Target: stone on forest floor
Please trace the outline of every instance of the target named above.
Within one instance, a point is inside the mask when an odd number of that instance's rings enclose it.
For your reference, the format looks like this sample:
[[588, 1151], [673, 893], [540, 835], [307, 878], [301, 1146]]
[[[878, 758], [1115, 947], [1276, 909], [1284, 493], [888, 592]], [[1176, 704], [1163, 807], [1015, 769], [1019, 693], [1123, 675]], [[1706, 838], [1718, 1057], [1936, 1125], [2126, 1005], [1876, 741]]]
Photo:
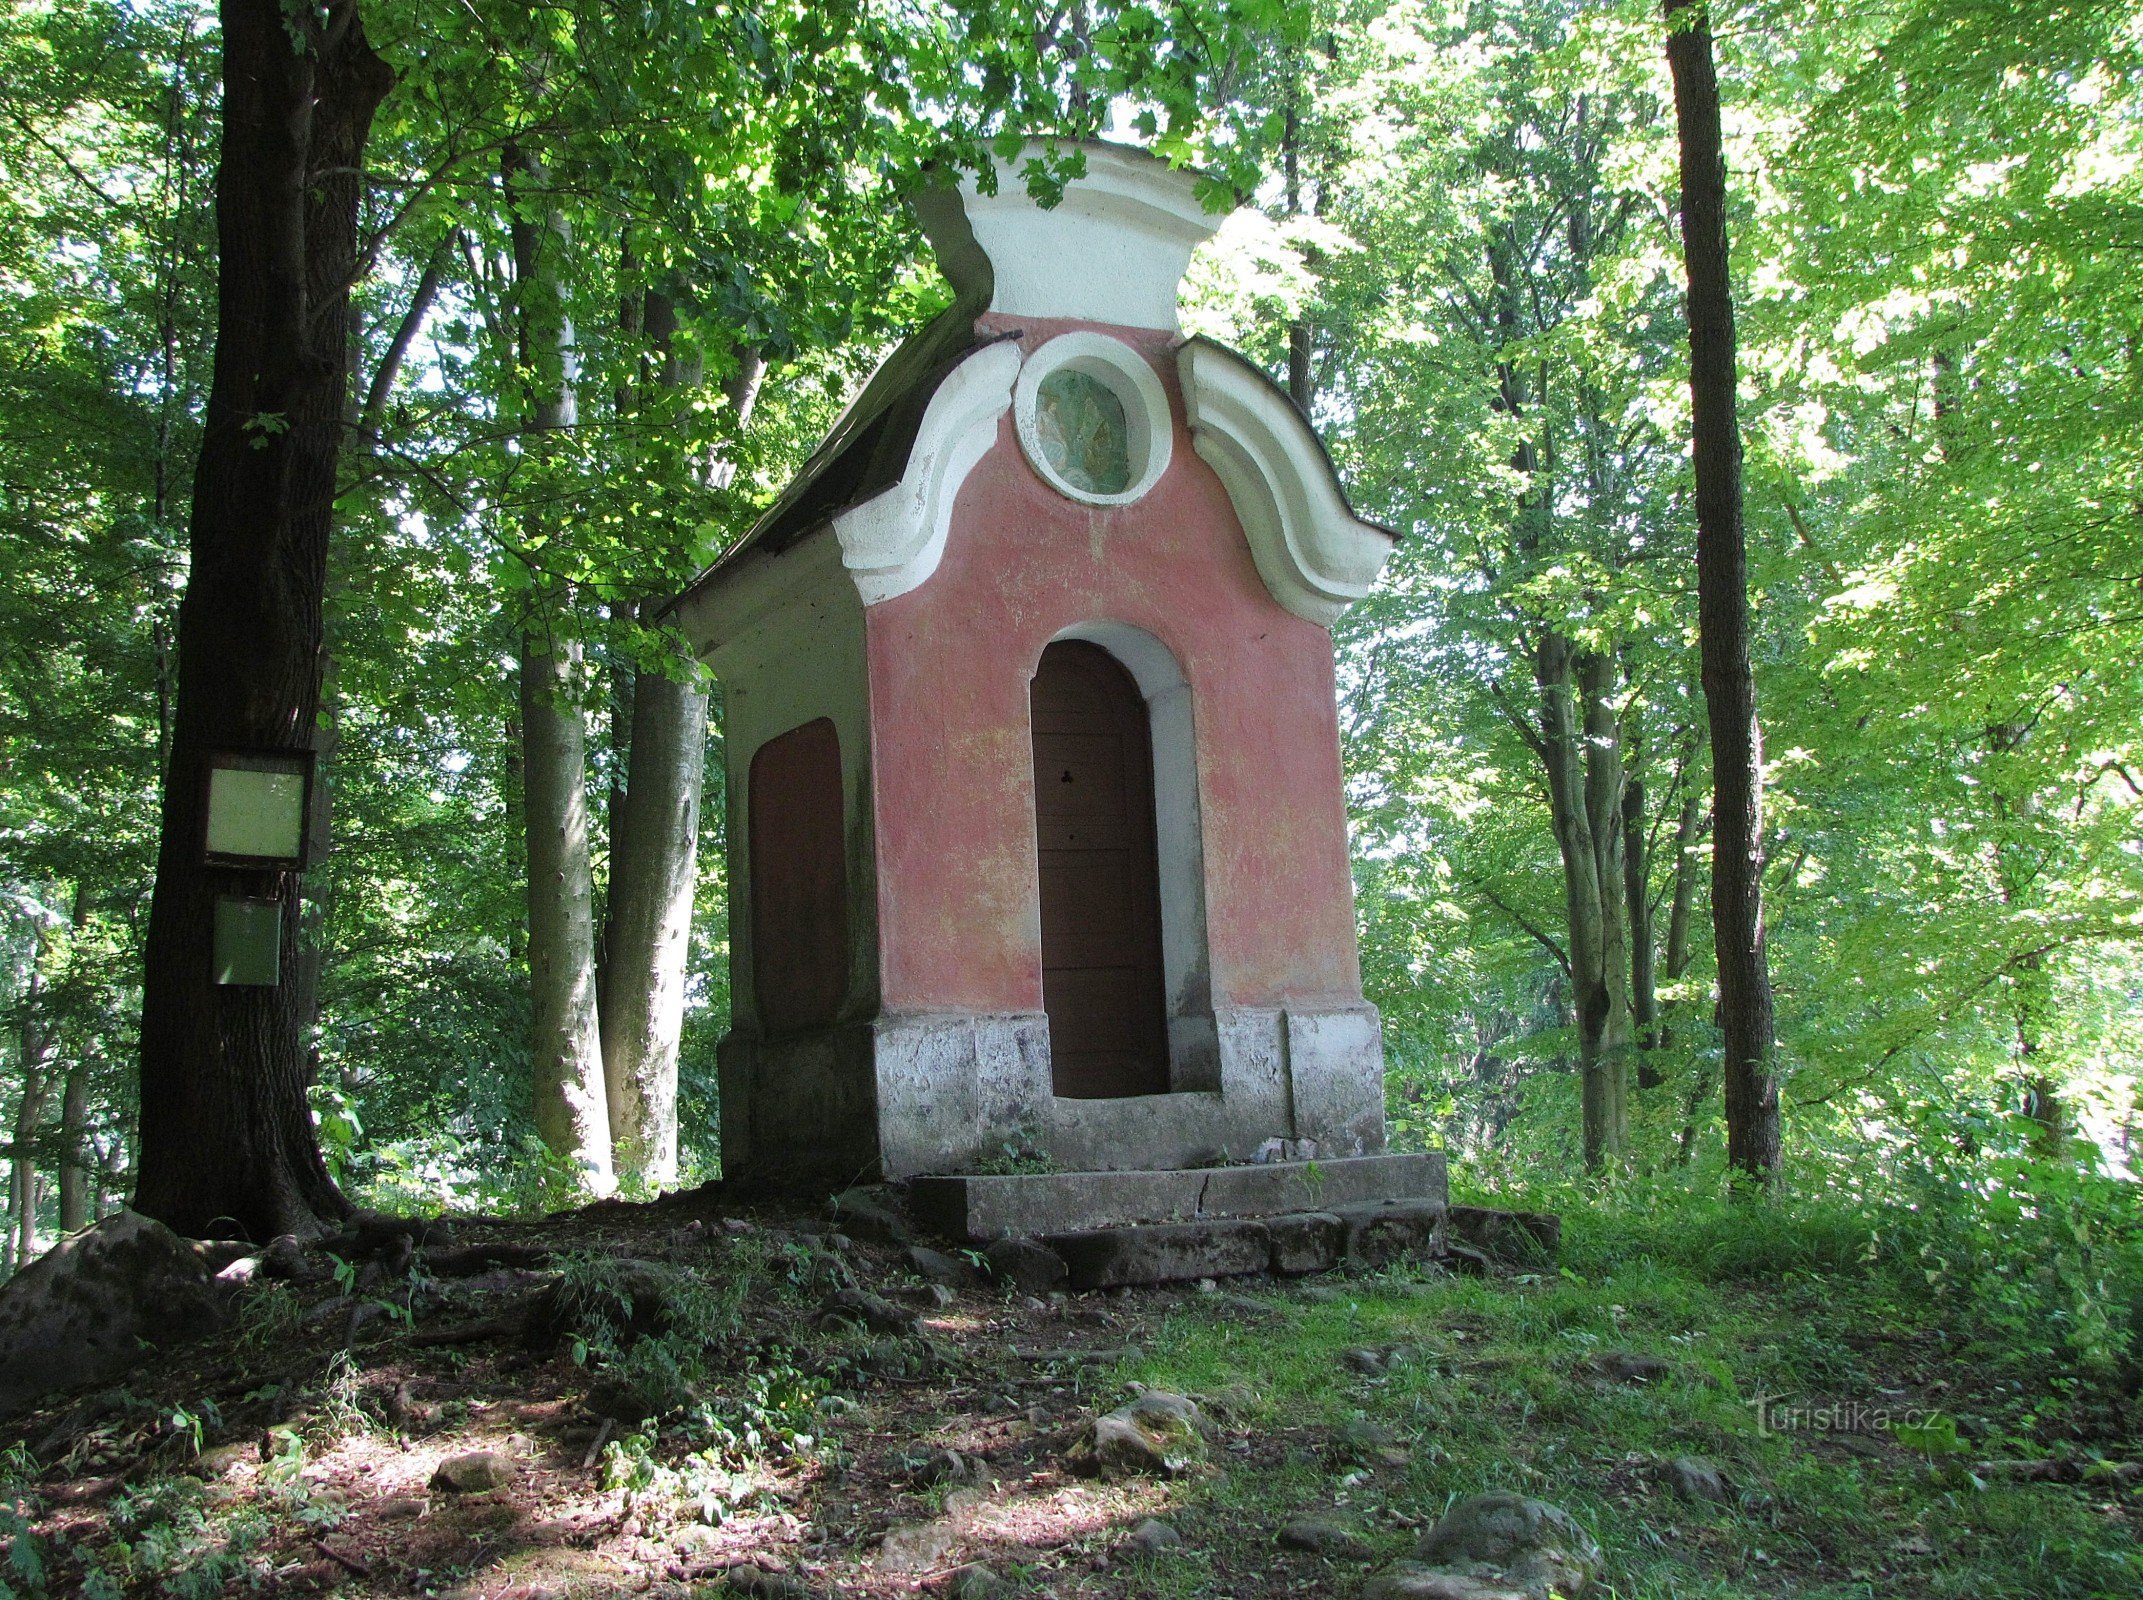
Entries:
[[1392, 1466], [1405, 1466], [1412, 1458], [1400, 1436], [1387, 1426], [1366, 1419], [1356, 1418], [1343, 1422], [1337, 1430], [1335, 1442], [1341, 1454], [1356, 1460]]
[[815, 1592], [805, 1580], [791, 1572], [771, 1570], [752, 1563], [739, 1563], [728, 1566], [723, 1575], [725, 1592], [755, 1600], [814, 1600]]
[[1723, 1503], [1731, 1499], [1731, 1490], [1727, 1480], [1716, 1464], [1703, 1456], [1683, 1455], [1670, 1460], [1664, 1470], [1666, 1481], [1676, 1494], [1685, 1501]]
[[827, 1300], [821, 1319], [857, 1323], [874, 1332], [897, 1336], [910, 1335], [918, 1331], [918, 1316], [868, 1291], [854, 1288], [843, 1288], [835, 1291]]
[[906, 1246], [912, 1237], [908, 1226], [878, 1193], [862, 1189], [852, 1189], [833, 1196], [827, 1203], [827, 1211], [838, 1227], [851, 1236], [896, 1246]]
[[991, 1568], [983, 1563], [971, 1563], [955, 1570], [944, 1591], [950, 1600], [996, 1600], [1011, 1593], [1013, 1587]]
[[1673, 1365], [1663, 1358], [1636, 1352], [1618, 1350], [1602, 1352], [1592, 1358], [1589, 1365], [1594, 1375], [1611, 1382], [1629, 1384], [1649, 1384], [1669, 1374]]
[[1599, 1575], [1602, 1552], [1589, 1534], [1559, 1507], [1509, 1491], [1491, 1491], [1459, 1501], [1423, 1536], [1412, 1561], [1398, 1563], [1371, 1582], [1363, 1600], [1501, 1600], [1505, 1597], [1548, 1600], [1551, 1594], [1570, 1600], [1580, 1600]]
[[877, 1559], [879, 1569], [889, 1573], [912, 1574], [925, 1572], [941, 1565], [956, 1543], [956, 1532], [949, 1522], [934, 1521], [897, 1526], [886, 1533], [880, 1543]]
[[1360, 1592], [1360, 1600], [1535, 1600], [1526, 1590], [1495, 1581], [1455, 1572], [1429, 1568], [1413, 1560], [1400, 1560], [1375, 1576]]
[[914, 1452], [902, 1458], [901, 1465], [909, 1481], [926, 1486], [947, 1482], [966, 1482], [974, 1475], [972, 1465], [961, 1454], [948, 1448], [933, 1448]]
[[1278, 1541], [1283, 1547], [1322, 1555], [1336, 1559], [1355, 1561], [1367, 1559], [1370, 1553], [1367, 1543], [1354, 1531], [1335, 1521], [1314, 1517], [1300, 1517], [1285, 1523], [1278, 1532]]
[[972, 1288], [979, 1285], [980, 1275], [971, 1264], [959, 1258], [924, 1246], [914, 1245], [907, 1248], [906, 1255], [909, 1266], [925, 1281], [956, 1289]]
[[137, 1365], [145, 1355], [144, 1342], [167, 1343], [207, 1333], [222, 1325], [225, 1311], [206, 1262], [165, 1225], [131, 1211], [122, 1211], [59, 1243], [0, 1287], [0, 1417], [26, 1408], [53, 1391], [115, 1376]]
[[477, 1493], [499, 1488], [511, 1482], [516, 1474], [512, 1458], [499, 1451], [479, 1450], [447, 1457], [438, 1464], [430, 1480], [433, 1487], [459, 1493]]
[[1062, 1258], [1046, 1246], [1030, 1239], [1006, 1239], [993, 1242], [986, 1247], [984, 1254], [993, 1280], [1027, 1294], [1044, 1294], [1062, 1286], [1067, 1278], [1067, 1268]]
[[1180, 1533], [1168, 1523], [1148, 1517], [1139, 1523], [1125, 1538], [1118, 1547], [1118, 1553], [1128, 1557], [1151, 1556], [1180, 1550], [1184, 1542]]
[[1069, 1464], [1074, 1471], [1109, 1478], [1143, 1475], [1176, 1476], [1205, 1460], [1212, 1427], [1194, 1402], [1182, 1396], [1151, 1389], [1133, 1401], [1093, 1420], [1070, 1454]]

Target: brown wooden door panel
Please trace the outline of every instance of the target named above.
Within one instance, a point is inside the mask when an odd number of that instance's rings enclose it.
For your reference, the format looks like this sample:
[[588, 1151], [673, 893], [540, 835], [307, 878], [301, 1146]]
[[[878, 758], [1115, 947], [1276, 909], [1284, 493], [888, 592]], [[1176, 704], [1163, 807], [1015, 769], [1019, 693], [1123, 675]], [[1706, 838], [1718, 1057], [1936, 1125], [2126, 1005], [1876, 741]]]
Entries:
[[768, 741], [752, 756], [747, 792], [753, 994], [761, 1027], [770, 1037], [823, 1026], [834, 1022], [846, 993], [850, 962], [843, 790], [838, 734], [830, 719], [820, 718]]
[[1045, 1005], [1049, 1020], [1054, 1088], [1059, 1096], [1093, 1098], [1166, 1092], [1166, 1032], [1150, 738], [1146, 705], [1129, 673], [1099, 646], [1068, 640], [1047, 647], [1034, 677], [1031, 698]]

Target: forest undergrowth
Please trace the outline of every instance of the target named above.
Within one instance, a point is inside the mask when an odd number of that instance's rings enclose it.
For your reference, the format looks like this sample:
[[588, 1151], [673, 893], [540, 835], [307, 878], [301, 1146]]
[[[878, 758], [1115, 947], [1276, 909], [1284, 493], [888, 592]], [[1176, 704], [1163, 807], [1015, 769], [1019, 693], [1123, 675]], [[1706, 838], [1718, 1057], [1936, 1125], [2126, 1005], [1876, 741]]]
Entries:
[[[2143, 1470], [2133, 1361], [2082, 1361], [2060, 1332], [2021, 1341], [1998, 1300], [1836, 1207], [1652, 1207], [1626, 1194], [1566, 1209], [1562, 1257], [1455, 1277], [1438, 1268], [1049, 1298], [929, 1281], [906, 1250], [825, 1213], [727, 1197], [714, 1185], [646, 1205], [608, 1203], [536, 1222], [467, 1222], [359, 1260], [310, 1255], [240, 1293], [230, 1334], [146, 1365], [120, 1386], [65, 1398], [8, 1429], [0, 1584], [15, 1597], [335, 1592], [352, 1596], [885, 1595], [942, 1590], [972, 1562], [1027, 1595], [1189, 1596], [1351, 1595], [1459, 1496], [1507, 1486], [1565, 1506], [1599, 1537], [1609, 1596], [2125, 1597], [2143, 1583]], [[1066, 1460], [1085, 1422], [1144, 1385], [1195, 1396], [1220, 1429], [1207, 1462], [1173, 1479], [1085, 1479]], [[1280, 1529], [1308, 1518], [1332, 1533], [1321, 1552], [1282, 1545]], [[1149, 1518], [1166, 1522], [1182, 1543], [1154, 1551], [1132, 1533]], [[1691, 1460], [1715, 1473], [1718, 1498], [1689, 1497]]]

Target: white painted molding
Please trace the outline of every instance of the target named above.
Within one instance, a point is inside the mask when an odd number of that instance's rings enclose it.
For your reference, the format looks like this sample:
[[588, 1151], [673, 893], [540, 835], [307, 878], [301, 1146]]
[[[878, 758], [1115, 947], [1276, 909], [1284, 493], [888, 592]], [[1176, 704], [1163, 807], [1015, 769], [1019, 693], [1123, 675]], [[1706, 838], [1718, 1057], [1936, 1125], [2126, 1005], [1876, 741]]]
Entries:
[[1396, 545], [1396, 534], [1358, 518], [1348, 505], [1329, 460], [1306, 419], [1287, 397], [1245, 358], [1203, 340], [1192, 340], [1179, 349], [1178, 366], [1194, 447], [1220, 477], [1247, 536], [1257, 568], [1276, 601], [1297, 615], [1327, 628], [1370, 589]]
[[914, 206], [943, 269], [959, 294], [1004, 315], [1071, 319], [1176, 332], [1178, 289], [1193, 250], [1216, 230], [1221, 219], [1205, 212], [1196, 195], [1197, 176], [1132, 147], [1083, 142], [1087, 174], [1068, 183], [1058, 206], [1045, 210], [1028, 195], [1019, 169], [1046, 147], [1031, 141], [1015, 160], [997, 163], [998, 190], [994, 195], [981, 195], [973, 175], [963, 175], [956, 191], [948, 187], [919, 196]]
[[968, 474], [995, 442], [998, 421], [1009, 407], [1021, 360], [1017, 343], [1009, 340], [981, 347], [957, 365], [938, 386], [925, 411], [900, 481], [869, 499], [835, 514], [832, 521], [843, 560], [866, 606], [881, 603], [920, 586], [936, 570], [946, 545], [954, 501]]
[[[1161, 477], [1173, 455], [1173, 417], [1166, 391], [1150, 363], [1129, 345], [1100, 333], [1084, 330], [1064, 334], [1046, 342], [1024, 361], [1014, 392], [1015, 428], [1025, 457], [1038, 475], [1056, 491], [1077, 502], [1105, 507], [1128, 505], [1143, 497]], [[1099, 493], [1066, 482], [1048, 462], [1041, 440], [1037, 416], [1038, 392], [1043, 380], [1065, 369], [1083, 372], [1105, 385], [1124, 407], [1130, 480], [1121, 492]]]

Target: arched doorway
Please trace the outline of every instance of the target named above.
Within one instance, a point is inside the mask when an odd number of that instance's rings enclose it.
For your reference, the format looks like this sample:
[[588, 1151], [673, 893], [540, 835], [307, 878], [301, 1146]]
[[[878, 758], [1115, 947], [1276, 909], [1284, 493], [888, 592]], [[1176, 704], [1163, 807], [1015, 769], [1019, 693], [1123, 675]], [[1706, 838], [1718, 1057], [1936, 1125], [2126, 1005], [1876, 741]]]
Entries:
[[1109, 1098], [1166, 1092], [1170, 1086], [1151, 737], [1146, 703], [1130, 673], [1102, 647], [1082, 640], [1061, 640], [1046, 647], [1031, 683], [1031, 707], [1045, 1002], [1055, 1094], [1070, 1098]]

